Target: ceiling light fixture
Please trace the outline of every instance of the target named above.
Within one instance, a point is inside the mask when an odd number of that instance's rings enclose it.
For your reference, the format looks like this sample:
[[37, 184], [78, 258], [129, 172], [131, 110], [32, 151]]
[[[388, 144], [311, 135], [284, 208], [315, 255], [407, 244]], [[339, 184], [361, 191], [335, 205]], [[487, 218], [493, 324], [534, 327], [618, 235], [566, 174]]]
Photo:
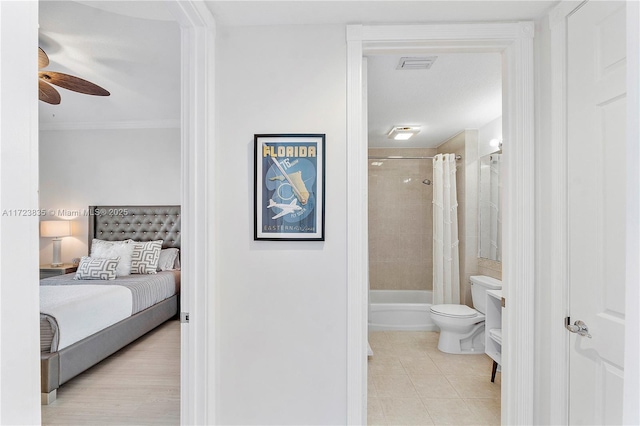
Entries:
[[401, 140], [408, 140], [413, 136], [420, 132], [420, 126], [394, 126], [388, 134], [388, 139]]

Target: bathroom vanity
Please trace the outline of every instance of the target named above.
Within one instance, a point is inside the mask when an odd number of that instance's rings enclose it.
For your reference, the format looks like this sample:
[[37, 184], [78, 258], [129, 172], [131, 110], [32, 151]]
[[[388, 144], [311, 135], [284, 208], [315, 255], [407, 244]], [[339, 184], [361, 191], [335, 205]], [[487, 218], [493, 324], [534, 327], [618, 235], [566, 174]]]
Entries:
[[485, 333], [485, 351], [488, 356], [494, 360], [494, 363], [491, 380], [493, 383], [498, 365], [501, 365], [502, 328], [502, 290], [488, 290], [486, 294]]

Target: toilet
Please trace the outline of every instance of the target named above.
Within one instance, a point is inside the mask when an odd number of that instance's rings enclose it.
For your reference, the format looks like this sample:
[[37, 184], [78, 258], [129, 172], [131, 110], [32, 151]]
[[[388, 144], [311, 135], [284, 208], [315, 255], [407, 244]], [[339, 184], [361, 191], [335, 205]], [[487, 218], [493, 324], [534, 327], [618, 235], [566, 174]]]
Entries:
[[502, 281], [486, 276], [470, 276], [471, 290], [474, 309], [465, 305], [453, 304], [447, 304], [433, 305], [430, 309], [432, 320], [440, 329], [440, 335], [437, 348], [442, 352], [454, 354], [476, 354], [484, 353], [485, 347], [485, 339], [484, 334], [485, 322], [486, 294], [487, 290], [496, 290], [502, 288]]

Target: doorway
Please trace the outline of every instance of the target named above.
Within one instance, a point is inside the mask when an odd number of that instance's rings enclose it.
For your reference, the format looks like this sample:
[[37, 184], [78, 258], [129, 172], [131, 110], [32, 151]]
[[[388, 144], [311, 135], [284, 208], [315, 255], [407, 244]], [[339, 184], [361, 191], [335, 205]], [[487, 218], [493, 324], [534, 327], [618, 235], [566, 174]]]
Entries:
[[[500, 53], [450, 53], [442, 51], [435, 55], [367, 55], [365, 63], [368, 134], [368, 175], [369, 301], [368, 336], [373, 355], [368, 358], [368, 422], [466, 423], [493, 424], [500, 421], [500, 375], [491, 381], [492, 359], [485, 353], [483, 329], [478, 329], [472, 344], [466, 340], [462, 347], [465, 355], [446, 353], [438, 349], [439, 334], [430, 313], [434, 293], [436, 263], [433, 256], [435, 187], [438, 182], [433, 165], [435, 156], [448, 153], [457, 156], [455, 177], [457, 220], [455, 245], [457, 254], [455, 289], [460, 298], [447, 303], [467, 305], [486, 313], [482, 299], [471, 293], [469, 277], [480, 274], [501, 280], [499, 216], [499, 141], [502, 137], [502, 66]], [[408, 127], [417, 132], [408, 139], [398, 140], [388, 131], [395, 127]], [[483, 218], [483, 232], [479, 232], [479, 215]], [[493, 200], [478, 195], [492, 192]], [[479, 214], [480, 197], [484, 207]], [[478, 246], [485, 248], [479, 256]]]
[[[86, 207], [100, 203], [123, 206], [156, 205], [180, 205], [183, 173], [181, 161], [180, 28], [165, 6], [146, 5], [144, 19], [135, 15], [135, 3], [112, 5], [92, 5], [69, 2], [39, 2], [39, 46], [48, 56], [42, 65], [46, 72], [64, 71], [104, 87], [107, 96], [88, 96], [74, 86], [60, 85], [58, 103], [39, 102], [40, 158], [40, 208], [47, 212], [48, 220], [61, 218], [71, 225], [71, 235], [62, 242], [64, 263], [78, 263], [82, 256], [98, 256], [98, 250], [87, 251], [87, 240], [94, 236], [87, 225], [95, 216]], [[90, 423], [86, 418], [108, 416], [121, 421], [152, 421], [156, 412], [178, 424], [180, 417], [180, 324], [176, 316], [54, 391], [51, 403], [42, 407], [42, 424], [62, 421]], [[69, 370], [77, 373], [114, 350], [114, 345], [105, 344], [105, 351], [84, 359], [92, 360], [81, 367], [63, 358], [60, 381], [54, 380], [55, 386], [69, 378]], [[41, 265], [51, 262], [50, 240], [41, 238]], [[72, 341], [62, 346], [51, 345], [41, 350], [55, 353], [76, 342]], [[172, 282], [179, 273], [162, 272], [155, 277]], [[132, 210], [124, 208], [112, 214], [132, 218]], [[150, 306], [151, 302], [130, 310], [127, 314], [135, 314]], [[163, 81], [163, 91], [147, 76], [153, 75]], [[131, 271], [123, 261], [118, 275], [126, 275]], [[165, 249], [172, 239], [156, 233], [156, 239], [164, 239]], [[134, 272], [121, 280], [142, 278]], [[82, 315], [84, 322], [90, 323], [91, 315]], [[123, 339], [116, 347], [123, 345], [130, 339]], [[76, 272], [69, 264], [66, 272]], [[163, 265], [168, 269], [175, 269], [176, 265]], [[166, 380], [158, 387], [158, 377]], [[161, 319], [167, 319], [172, 313], [168, 312]]]
[[505, 325], [503, 333], [506, 349], [503, 364], [503, 393], [502, 418], [505, 423], [531, 423], [533, 419], [533, 337], [525, 333], [533, 315], [533, 141], [533, 23], [514, 24], [471, 24], [396, 26], [349, 26], [347, 30], [348, 66], [347, 88], [348, 92], [348, 251], [349, 305], [348, 320], [348, 423], [355, 424], [366, 422], [367, 367], [367, 246], [368, 242], [366, 200], [367, 176], [365, 159], [367, 155], [365, 108], [363, 104], [363, 55], [367, 53], [432, 53], [441, 51], [468, 52], [498, 52], [502, 54], [505, 80], [503, 88], [504, 138], [510, 142], [505, 146], [505, 167], [510, 177], [505, 188], [504, 235], [504, 253], [503, 260], [508, 267], [503, 271], [503, 279], [509, 282], [517, 282], [521, 285], [505, 290], [507, 305], [504, 311]]
[[213, 118], [205, 113], [214, 109], [213, 86], [209, 81], [213, 73], [213, 60], [215, 35], [213, 18], [205, 5], [195, 1], [171, 1], [166, 4], [180, 28], [180, 42], [182, 53], [180, 60], [180, 71], [181, 111], [180, 115], [181, 187], [180, 203], [182, 207], [181, 305], [180, 309], [186, 318], [180, 325], [180, 402], [180, 422], [186, 424], [208, 424], [213, 422], [215, 411], [213, 384], [214, 369], [209, 369], [205, 366], [214, 361], [214, 355], [204, 357], [198, 355], [209, 352], [215, 354], [215, 346], [211, 337], [214, 333], [209, 306], [213, 306], [215, 281], [209, 260], [213, 253], [212, 229], [206, 225], [210, 222], [210, 207], [207, 203], [207, 187], [213, 182], [203, 171], [207, 169], [213, 150], [206, 150], [213, 142]]

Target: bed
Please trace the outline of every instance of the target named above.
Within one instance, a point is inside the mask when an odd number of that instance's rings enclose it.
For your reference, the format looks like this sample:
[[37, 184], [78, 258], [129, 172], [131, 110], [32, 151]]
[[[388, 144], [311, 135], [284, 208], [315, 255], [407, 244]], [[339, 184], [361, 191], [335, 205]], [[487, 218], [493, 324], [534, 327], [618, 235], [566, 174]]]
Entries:
[[[41, 401], [45, 405], [55, 401], [58, 387], [111, 355], [166, 321], [177, 315], [179, 307], [179, 292], [180, 278], [179, 271], [169, 270], [153, 274], [123, 276], [112, 280], [73, 280], [75, 273], [40, 280], [41, 298]], [[130, 240], [142, 243], [162, 240], [162, 249], [180, 249], [180, 206], [89, 206], [89, 254], [94, 239], [112, 242]], [[80, 324], [79, 330], [66, 328], [72, 324]]]

